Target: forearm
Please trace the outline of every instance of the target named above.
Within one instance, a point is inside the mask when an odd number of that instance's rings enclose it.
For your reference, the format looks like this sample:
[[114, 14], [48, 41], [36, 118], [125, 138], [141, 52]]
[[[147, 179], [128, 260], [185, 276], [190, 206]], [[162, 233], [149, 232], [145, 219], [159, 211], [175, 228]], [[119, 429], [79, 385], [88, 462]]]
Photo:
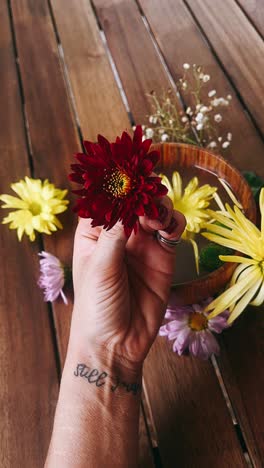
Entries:
[[136, 467], [138, 458], [138, 432], [141, 384], [141, 369], [133, 370], [117, 363], [113, 356], [100, 356], [92, 352], [83, 352], [69, 349], [63, 373], [59, 399], [55, 419], [53, 433], [48, 456], [45, 467], [52, 468], [63, 466], [63, 468], [80, 468], [109, 466], [122, 467]]

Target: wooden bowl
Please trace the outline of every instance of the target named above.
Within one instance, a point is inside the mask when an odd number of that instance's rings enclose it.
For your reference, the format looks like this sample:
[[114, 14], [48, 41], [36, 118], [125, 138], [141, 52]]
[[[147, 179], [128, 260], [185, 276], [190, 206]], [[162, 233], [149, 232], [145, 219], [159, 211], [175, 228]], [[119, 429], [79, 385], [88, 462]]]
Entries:
[[[155, 170], [156, 173], [174, 170], [181, 170], [188, 167], [194, 166], [209, 171], [217, 176], [222, 178], [227, 182], [242, 205], [246, 216], [254, 223], [256, 222], [256, 207], [252, 192], [248, 184], [239, 171], [223, 158], [205, 149], [190, 145], [174, 143], [162, 143], [158, 144], [153, 144], [151, 148], [159, 151], [161, 156], [159, 163]], [[172, 286], [172, 298], [174, 303], [179, 305], [196, 303], [217, 293], [229, 281], [237, 264], [230, 263], [226, 263], [218, 269], [207, 275], [197, 279]], [[230, 201], [231, 206], [234, 204]]]

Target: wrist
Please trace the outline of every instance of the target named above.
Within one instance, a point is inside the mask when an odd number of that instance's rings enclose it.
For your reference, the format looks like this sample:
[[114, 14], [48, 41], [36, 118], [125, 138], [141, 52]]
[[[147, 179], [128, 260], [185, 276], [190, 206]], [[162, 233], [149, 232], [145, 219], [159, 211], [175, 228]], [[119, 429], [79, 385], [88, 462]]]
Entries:
[[[138, 443], [137, 438], [140, 405], [142, 373], [139, 369], [126, 367], [116, 358], [115, 354], [102, 352], [97, 349], [85, 349], [75, 346], [70, 343], [63, 372], [53, 432], [51, 453], [48, 466], [64, 466], [67, 459], [67, 466], [87, 466], [87, 460], [96, 460], [96, 466], [103, 466], [105, 458], [109, 454], [105, 447], [112, 447], [110, 456], [114, 466], [118, 467], [125, 466], [122, 460], [126, 460], [128, 451], [137, 459]], [[133, 435], [123, 440], [123, 436], [125, 432]], [[61, 444], [65, 445], [65, 450], [56, 450]]]
[[73, 357], [79, 357], [79, 359], [89, 360], [89, 362], [94, 361], [100, 365], [104, 366], [111, 372], [115, 372], [125, 374], [132, 377], [138, 375], [142, 375], [143, 361], [137, 361], [129, 359], [126, 357], [119, 344], [114, 345], [106, 343], [102, 343], [98, 340], [77, 340], [75, 336], [74, 339], [71, 335], [69, 342], [67, 357], [71, 359]]
[[84, 349], [79, 346], [73, 346], [71, 342], [69, 346], [63, 374], [62, 384], [72, 391], [78, 384], [78, 394], [81, 390], [82, 395], [91, 395], [105, 402], [111, 398], [132, 397], [134, 398], [141, 395], [142, 383], [142, 365], [137, 364], [135, 365], [120, 357], [115, 352], [99, 347], [93, 346], [92, 348], [88, 347]]

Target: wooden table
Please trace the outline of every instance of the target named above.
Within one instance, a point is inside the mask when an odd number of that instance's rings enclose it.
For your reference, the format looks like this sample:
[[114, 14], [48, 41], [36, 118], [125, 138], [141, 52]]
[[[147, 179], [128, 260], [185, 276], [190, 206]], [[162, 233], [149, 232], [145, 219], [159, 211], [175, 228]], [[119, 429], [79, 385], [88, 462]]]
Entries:
[[[263, 108], [264, 86], [264, 0], [92, 0], [32, 0], [1, 0], [0, 5], [0, 45], [1, 95], [0, 117], [1, 193], [9, 193], [9, 184], [27, 175], [49, 179], [60, 187], [68, 186], [67, 176], [73, 153], [81, 149], [81, 138], [95, 140], [98, 132], [112, 138], [134, 123], [144, 123], [151, 106], [145, 94], [154, 89], [158, 93], [180, 77], [183, 62], [202, 64], [211, 76], [211, 83], [220, 95], [233, 95], [232, 106], [225, 121], [225, 130], [233, 133], [233, 144], [226, 156], [240, 169], [251, 169], [264, 176], [263, 151], [264, 115]], [[146, 362], [144, 372], [144, 391], [140, 424], [140, 467], [188, 468], [264, 466], [264, 374], [263, 370], [264, 316], [260, 309], [249, 310], [221, 339], [222, 353], [218, 361], [206, 362], [174, 355], [165, 339], [157, 339]], [[67, 347], [71, 309], [58, 302], [51, 307], [43, 302], [42, 295], [35, 284], [38, 274], [37, 254], [43, 247], [67, 263], [71, 263], [73, 234], [76, 221], [70, 210], [61, 217], [66, 229], [32, 244], [25, 238], [20, 244], [6, 226], [1, 228], [1, 273], [0, 348], [1, 371], [0, 392], [1, 406], [0, 427], [1, 439], [0, 468], [42, 468], [48, 446], [57, 397], [60, 374]]]

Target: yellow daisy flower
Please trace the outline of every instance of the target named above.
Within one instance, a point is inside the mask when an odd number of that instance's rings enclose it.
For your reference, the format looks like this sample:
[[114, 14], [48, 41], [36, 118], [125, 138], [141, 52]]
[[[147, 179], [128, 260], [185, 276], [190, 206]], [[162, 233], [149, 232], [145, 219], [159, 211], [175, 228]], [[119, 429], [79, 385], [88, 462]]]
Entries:
[[236, 205], [232, 211], [230, 206], [226, 204], [226, 211], [220, 212], [216, 212], [209, 210], [209, 214], [221, 225], [206, 223], [207, 232], [203, 233], [203, 236], [216, 243], [235, 250], [245, 255], [245, 257], [238, 255], [220, 256], [221, 261], [239, 263], [232, 277], [229, 288], [218, 297], [207, 307], [207, 311], [211, 311], [209, 318], [215, 317], [226, 309], [230, 309], [230, 314], [228, 322], [231, 323], [244, 311], [248, 304], [259, 306], [264, 302], [264, 187], [260, 194], [259, 203], [261, 215], [261, 228], [259, 229], [249, 220], [245, 216]]
[[199, 187], [199, 182], [197, 177], [193, 177], [183, 191], [182, 183], [182, 179], [179, 173], [175, 170], [172, 177], [172, 186], [171, 184], [165, 175], [161, 175], [163, 184], [168, 188], [168, 195], [172, 200], [174, 208], [184, 214], [186, 221], [185, 237], [187, 236], [187, 232], [195, 233], [199, 233], [201, 228], [202, 223], [210, 218], [207, 209], [214, 194], [218, 189], [207, 184]]
[[62, 229], [62, 225], [56, 216], [58, 214], [64, 212], [67, 208], [69, 201], [64, 199], [68, 190], [61, 190], [57, 188], [47, 180], [43, 182], [39, 179], [33, 179], [26, 176], [25, 179], [11, 185], [12, 190], [19, 196], [17, 197], [5, 194], [0, 196], [0, 200], [6, 203], [1, 207], [15, 210], [2, 220], [2, 224], [10, 223], [10, 229], [17, 229], [17, 235], [20, 242], [24, 233], [29, 236], [31, 241], [35, 241], [35, 231], [46, 234], [50, 234], [58, 228]]
[[184, 232], [182, 238], [191, 242], [193, 246], [197, 272], [199, 272], [199, 258], [198, 247], [194, 239], [194, 234], [199, 233], [204, 222], [210, 219], [210, 216], [208, 212], [208, 207], [212, 198], [217, 190], [217, 188], [206, 184], [199, 187], [199, 181], [197, 177], [192, 178], [183, 191], [183, 186], [182, 179], [179, 173], [175, 171], [172, 176], [172, 185], [165, 175], [161, 174], [162, 182], [168, 189], [168, 194], [167, 194], [172, 201], [174, 209], [175, 209], [183, 213], [186, 219], [186, 227]]

